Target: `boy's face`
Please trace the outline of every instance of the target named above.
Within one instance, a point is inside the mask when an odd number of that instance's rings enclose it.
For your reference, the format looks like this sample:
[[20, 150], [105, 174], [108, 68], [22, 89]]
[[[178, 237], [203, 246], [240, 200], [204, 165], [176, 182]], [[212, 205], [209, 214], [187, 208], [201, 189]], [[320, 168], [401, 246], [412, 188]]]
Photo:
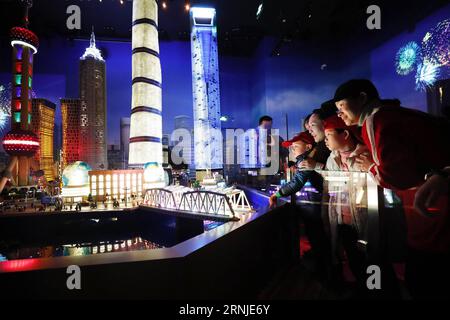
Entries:
[[325, 142], [328, 149], [332, 151], [345, 149], [346, 145], [347, 145], [346, 132], [339, 133], [334, 129], [326, 129], [325, 132]]
[[307, 144], [302, 141], [296, 141], [298, 142], [294, 142], [289, 148], [290, 151], [294, 159], [300, 155], [304, 153], [309, 150], [310, 150], [311, 146], [310, 144]]
[[324, 140], [325, 136], [324, 135], [324, 131], [323, 122], [317, 114], [312, 114], [309, 120], [309, 131], [312, 136], [317, 143]]

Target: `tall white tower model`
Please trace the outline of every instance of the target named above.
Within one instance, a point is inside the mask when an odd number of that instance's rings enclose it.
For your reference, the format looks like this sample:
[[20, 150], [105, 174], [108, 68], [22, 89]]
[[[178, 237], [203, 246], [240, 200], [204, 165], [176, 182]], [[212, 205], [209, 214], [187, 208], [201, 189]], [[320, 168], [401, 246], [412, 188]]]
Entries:
[[193, 95], [194, 135], [195, 170], [223, 169], [223, 159], [221, 131], [220, 112], [219, 69], [217, 39], [216, 16], [216, 11], [212, 8], [205, 8], [193, 7], [191, 10], [191, 44], [192, 66]]
[[129, 162], [129, 167], [133, 168], [143, 168], [145, 164], [151, 162], [161, 167], [163, 160], [162, 147], [162, 83], [161, 66], [159, 56], [158, 23], [158, 6], [156, 0], [133, 0], [132, 54], [132, 99], [130, 127]]

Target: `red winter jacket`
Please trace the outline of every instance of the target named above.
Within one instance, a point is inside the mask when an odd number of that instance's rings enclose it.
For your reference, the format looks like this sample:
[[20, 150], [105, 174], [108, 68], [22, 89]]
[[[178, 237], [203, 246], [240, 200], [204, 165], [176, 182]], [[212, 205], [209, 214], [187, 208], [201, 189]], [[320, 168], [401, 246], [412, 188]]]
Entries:
[[408, 235], [409, 245], [419, 250], [432, 251], [450, 251], [450, 223], [448, 201], [448, 196], [440, 202], [440, 212], [431, 218], [424, 217], [413, 209], [413, 203], [415, 191], [424, 181], [425, 174], [435, 169], [441, 169], [450, 165], [450, 126], [447, 120], [438, 118], [422, 112], [397, 106], [387, 105], [379, 101], [370, 104], [363, 110], [360, 120], [360, 126], [362, 126], [362, 139], [371, 152], [374, 162], [369, 172], [380, 186], [395, 190], [403, 202], [408, 226]]

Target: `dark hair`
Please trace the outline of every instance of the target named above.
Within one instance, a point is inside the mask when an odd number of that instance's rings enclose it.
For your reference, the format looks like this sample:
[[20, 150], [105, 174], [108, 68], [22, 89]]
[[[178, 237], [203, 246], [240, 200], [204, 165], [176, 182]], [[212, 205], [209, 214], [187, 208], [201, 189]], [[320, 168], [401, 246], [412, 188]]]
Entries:
[[324, 120], [331, 116], [336, 115], [336, 114], [338, 110], [333, 100], [329, 100], [321, 104], [321, 108], [320, 108], [323, 118], [320, 119]]
[[368, 101], [375, 99], [379, 99], [379, 94], [374, 84], [370, 80], [366, 79], [352, 79], [340, 85], [336, 90], [333, 100], [336, 102], [344, 99], [351, 98], [355, 98], [359, 96], [361, 92], [364, 92], [367, 96]]
[[336, 114], [336, 111], [333, 109], [326, 107], [327, 108], [322, 108], [314, 109], [311, 115], [314, 114], [318, 115], [321, 120], [323, 121], [329, 117]]
[[311, 115], [316, 114], [320, 116], [321, 114], [321, 110], [319, 109], [314, 109], [311, 114], [310, 116], [313, 116]]
[[305, 131], [307, 131], [306, 126], [307, 122], [308, 124], [309, 118], [310, 118], [312, 114], [310, 114], [306, 116], [304, 120], [303, 126]]
[[261, 125], [263, 121], [272, 121], [274, 120], [270, 117], [271, 116], [265, 115], [261, 117], [260, 117], [259, 121], [259, 125]]

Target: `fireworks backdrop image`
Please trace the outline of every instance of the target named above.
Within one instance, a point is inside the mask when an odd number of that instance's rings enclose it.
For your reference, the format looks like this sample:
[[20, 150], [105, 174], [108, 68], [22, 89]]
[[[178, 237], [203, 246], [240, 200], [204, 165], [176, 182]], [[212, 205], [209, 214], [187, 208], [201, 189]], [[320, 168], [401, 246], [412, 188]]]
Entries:
[[415, 88], [419, 91], [424, 91], [442, 77], [446, 77], [449, 73], [450, 49], [450, 18], [440, 22], [425, 34], [420, 45], [413, 41], [409, 42], [398, 50], [395, 59], [396, 72], [400, 75], [405, 76], [416, 70], [415, 77]]

